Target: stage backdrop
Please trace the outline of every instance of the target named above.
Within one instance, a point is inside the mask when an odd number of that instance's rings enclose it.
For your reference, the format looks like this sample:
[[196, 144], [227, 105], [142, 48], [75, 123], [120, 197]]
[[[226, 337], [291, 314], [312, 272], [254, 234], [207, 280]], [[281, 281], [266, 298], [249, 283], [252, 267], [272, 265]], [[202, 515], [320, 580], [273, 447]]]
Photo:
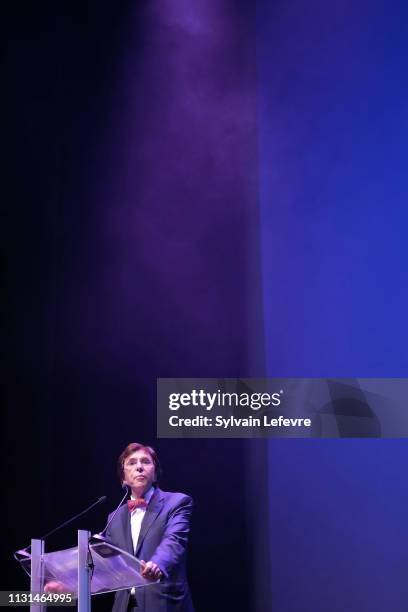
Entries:
[[[405, 3], [367, 2], [274, 1], [259, 0], [257, 19], [260, 173], [262, 254], [267, 372], [272, 376], [407, 376], [408, 288], [406, 235], [408, 227], [406, 208], [408, 188], [406, 161], [408, 152], [407, 9]], [[268, 445], [269, 528], [269, 579], [263, 583], [273, 612], [407, 611], [407, 583], [408, 499], [405, 470], [408, 460], [408, 443], [402, 440], [275, 440]]]
[[[13, 5], [8, 6], [5, 64], [7, 77], [9, 190], [3, 247], [7, 271], [6, 406], [2, 435], [4, 508], [8, 507], [8, 526], [2, 544], [1, 588], [24, 588], [28, 584], [12, 559], [12, 551], [28, 544], [32, 534], [37, 538], [105, 493], [109, 502], [47, 542], [48, 550], [73, 544], [78, 526], [100, 531], [122, 494], [115, 472], [116, 457], [130, 440], [156, 446], [164, 466], [163, 489], [189, 492], [195, 501], [189, 565], [191, 586], [197, 610], [247, 610], [251, 604], [251, 564], [246, 519], [246, 449], [243, 441], [156, 441], [155, 381], [158, 376], [230, 376], [253, 374], [262, 367], [262, 335], [257, 184], [255, 6], [220, 0], [127, 2], [91, 1]], [[110, 602], [98, 598], [94, 604], [107, 611]]]

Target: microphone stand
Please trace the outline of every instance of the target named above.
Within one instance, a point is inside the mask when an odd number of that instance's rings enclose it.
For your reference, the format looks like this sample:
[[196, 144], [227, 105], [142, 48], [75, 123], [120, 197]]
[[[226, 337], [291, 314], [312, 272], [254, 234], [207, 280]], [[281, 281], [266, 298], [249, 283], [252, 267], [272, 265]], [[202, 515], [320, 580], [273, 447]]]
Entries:
[[108, 528], [112, 522], [121, 507], [129, 492], [127, 485], [123, 485], [126, 490], [124, 495], [120, 501], [119, 504], [109, 519], [104, 529], [100, 532], [94, 535], [93, 535], [91, 539], [94, 539], [98, 541], [106, 541], [105, 535]]
[[[40, 540], [44, 540], [48, 537], [61, 529], [75, 520], [88, 512], [93, 508], [101, 503], [105, 502], [107, 500], [107, 496], [103, 496], [89, 506], [84, 510], [72, 517], [67, 520], [41, 537]], [[20, 561], [17, 555], [21, 555], [23, 557], [30, 557], [28, 551], [31, 547], [31, 544], [26, 547], [22, 549], [15, 551], [13, 557], [14, 555], [15, 560]]]

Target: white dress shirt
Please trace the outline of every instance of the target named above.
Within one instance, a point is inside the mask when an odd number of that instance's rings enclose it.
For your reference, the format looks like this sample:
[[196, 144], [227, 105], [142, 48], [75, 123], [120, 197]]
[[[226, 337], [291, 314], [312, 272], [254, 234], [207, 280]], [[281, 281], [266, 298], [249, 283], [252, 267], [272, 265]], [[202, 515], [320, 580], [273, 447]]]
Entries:
[[[142, 507], [139, 507], [132, 511], [131, 516], [131, 531], [133, 546], [133, 552], [135, 553], [143, 519], [146, 511], [146, 506]], [[144, 496], [145, 501], [148, 504], [154, 492], [154, 487], [152, 486]], [[131, 494], [131, 500], [136, 499], [136, 497]]]
[[[135, 553], [143, 519], [144, 518], [147, 506], [139, 507], [132, 511], [131, 516], [131, 533], [133, 545], [133, 552]], [[153, 485], [144, 496], [145, 501], [148, 504], [155, 490]], [[134, 586], [131, 590], [131, 594], [135, 595], [135, 589]], [[131, 494], [131, 499], [136, 499], [136, 497]]]

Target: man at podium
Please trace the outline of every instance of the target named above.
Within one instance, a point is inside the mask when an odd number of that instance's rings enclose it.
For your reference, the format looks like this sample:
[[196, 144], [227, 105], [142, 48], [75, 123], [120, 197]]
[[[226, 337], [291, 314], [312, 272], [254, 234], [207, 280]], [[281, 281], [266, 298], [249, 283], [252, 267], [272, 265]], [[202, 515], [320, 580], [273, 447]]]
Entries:
[[121, 484], [129, 487], [132, 497], [121, 507], [109, 524], [106, 536], [115, 545], [135, 555], [142, 563], [142, 576], [153, 583], [148, 586], [116, 593], [112, 612], [194, 612], [186, 574], [186, 552], [190, 527], [190, 521], [193, 503], [191, 497], [181, 493], [171, 493], [160, 490], [157, 483], [160, 467], [157, 455], [153, 448], [137, 443], [130, 443], [122, 452], [118, 460], [118, 473]]

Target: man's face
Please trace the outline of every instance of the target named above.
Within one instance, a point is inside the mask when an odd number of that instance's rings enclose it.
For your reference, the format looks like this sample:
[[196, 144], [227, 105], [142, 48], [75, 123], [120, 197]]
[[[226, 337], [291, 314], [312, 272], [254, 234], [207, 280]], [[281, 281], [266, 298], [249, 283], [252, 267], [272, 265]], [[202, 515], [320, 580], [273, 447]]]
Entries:
[[124, 462], [124, 483], [131, 487], [133, 493], [140, 496], [149, 490], [151, 486], [156, 479], [156, 473], [154, 463], [152, 458], [148, 452], [144, 450], [138, 450], [127, 457]]

